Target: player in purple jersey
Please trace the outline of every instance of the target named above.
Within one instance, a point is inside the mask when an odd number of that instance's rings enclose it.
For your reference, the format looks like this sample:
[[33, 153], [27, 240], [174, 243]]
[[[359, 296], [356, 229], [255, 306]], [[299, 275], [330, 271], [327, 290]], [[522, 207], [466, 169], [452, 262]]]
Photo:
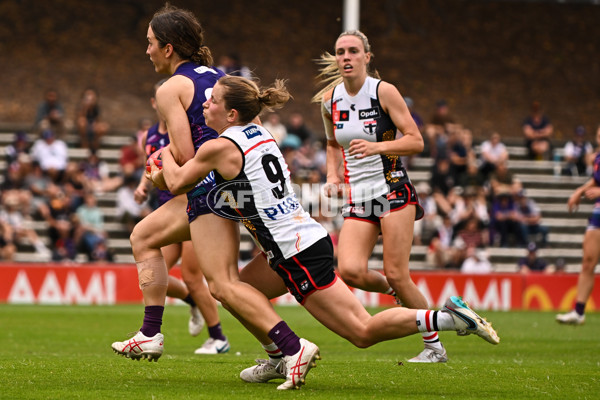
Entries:
[[[428, 308], [428, 301], [411, 279], [409, 267], [414, 221], [424, 216], [416, 192], [399, 157], [419, 154], [423, 148], [423, 139], [405, 102], [395, 86], [379, 79], [377, 73], [369, 70], [373, 55], [367, 38], [360, 30], [341, 33], [336, 42], [334, 55], [325, 52], [319, 62], [322, 66], [320, 77], [329, 83], [313, 97], [313, 101], [320, 103], [327, 139], [327, 183], [324, 189], [329, 196], [349, 193], [349, 203], [341, 209], [344, 220], [338, 241], [338, 271], [347, 284], [368, 291], [394, 295], [398, 303], [411, 308]], [[436, 332], [422, 332], [425, 349], [408, 362], [431, 363], [447, 362], [447, 353]], [[368, 260], [381, 234], [383, 241], [383, 268], [385, 275], [368, 268]], [[360, 197], [357, 188], [362, 187], [366, 194]]]
[[570, 212], [575, 210], [583, 197], [589, 200], [596, 201], [585, 233], [582, 247], [583, 247], [582, 269], [579, 273], [575, 306], [574, 310], [567, 313], [557, 315], [556, 319], [558, 323], [579, 325], [585, 323], [585, 306], [590, 297], [594, 287], [595, 269], [600, 259], [600, 125], [596, 133], [596, 140], [598, 147], [594, 161], [592, 178], [575, 190], [569, 199], [567, 204]]
[[[146, 52], [154, 66], [156, 72], [171, 76], [156, 92], [156, 102], [159, 114], [164, 118], [169, 133], [170, 147], [178, 163], [182, 164], [193, 157], [199, 146], [217, 136], [215, 131], [203, 124], [202, 105], [222, 72], [212, 67], [213, 59], [209, 48], [204, 45], [204, 30], [194, 15], [189, 11], [167, 5], [153, 15], [147, 31], [148, 46]], [[164, 340], [161, 328], [168, 282], [168, 269], [160, 249], [170, 244], [184, 242], [191, 239], [189, 224], [190, 220], [202, 221], [201, 225], [217, 230], [229, 222], [212, 214], [206, 205], [206, 192], [212, 184], [209, 180], [189, 189], [188, 200], [181, 196], [176, 197], [154, 211], [136, 225], [130, 237], [133, 255], [138, 269], [139, 285], [143, 294], [145, 306], [143, 323], [139, 332], [130, 339], [122, 342], [114, 342], [111, 346], [115, 352], [136, 359], [145, 358], [156, 360], [163, 354]], [[229, 350], [229, 344], [222, 332], [219, 324], [214, 332], [221, 338], [212, 344], [212, 353], [221, 353]], [[202, 281], [200, 277], [186, 277], [184, 269], [184, 281], [198, 284]], [[220, 247], [214, 243], [207, 246]]]
[[[190, 240], [180, 243], [174, 243], [166, 246], [161, 249], [166, 264], [169, 270], [181, 259], [181, 273], [185, 283], [169, 274], [168, 281], [167, 296], [178, 298], [190, 305], [191, 316], [188, 325], [188, 331], [193, 336], [197, 336], [201, 331], [206, 323], [208, 329], [209, 337], [202, 346], [195, 350], [195, 354], [219, 354], [217, 350], [227, 344], [227, 339], [223, 337], [216, 301], [210, 293], [204, 279], [194, 252], [192, 244]], [[157, 111], [158, 122], [154, 125], [140, 138], [142, 148], [147, 157], [169, 144], [169, 138], [166, 123]], [[135, 200], [140, 204], [148, 200], [152, 185], [146, 176], [142, 176], [139, 184], [134, 194]], [[157, 203], [158, 208], [176, 197], [168, 191], [156, 189]], [[150, 98], [153, 109], [157, 110], [155, 95], [157, 90], [167, 79], [157, 82], [154, 88], [154, 96]], [[185, 195], [180, 195], [180, 201], [185, 199]]]
[[[201, 147], [193, 158], [180, 167], [167, 147], [163, 152], [163, 169], [152, 166], [152, 179], [160, 186], [166, 186], [174, 193], [178, 193], [214, 171], [219, 184], [215, 189], [214, 213], [220, 212], [219, 199], [226, 199], [266, 254], [255, 257], [240, 273], [240, 279], [270, 298], [282, 295], [287, 290], [323, 325], [360, 348], [368, 347], [382, 341], [394, 339], [425, 331], [456, 331], [461, 335], [476, 334], [492, 344], [499, 344], [499, 339], [492, 326], [476, 314], [459, 297], [450, 297], [442, 311], [396, 307], [371, 316], [344, 282], [336, 278], [333, 265], [333, 247], [327, 231], [309, 216], [294, 199], [286, 163], [271, 134], [264, 128], [253, 122], [262, 110], [281, 107], [290, 97], [282, 81], [277, 81], [274, 86], [261, 91], [254, 82], [242, 77], [225, 76], [215, 85], [210, 98], [204, 105], [207, 124], [219, 132], [220, 137]], [[278, 338], [285, 326], [266, 324], [267, 316], [242, 302], [226, 303], [236, 298], [234, 294], [222, 302], [260, 341], [270, 358], [242, 371], [240, 376], [244, 381], [260, 383], [279, 378], [287, 380], [277, 389], [288, 389], [300, 386], [319, 353], [318, 346], [301, 338], [297, 354], [274, 360], [270, 356], [289, 343]], [[213, 268], [225, 271], [237, 272], [238, 231], [219, 232], [211, 231], [211, 235], [219, 235], [219, 248], [210, 253], [198, 250], [198, 257], [208, 257]], [[193, 242], [201, 245], [209, 234], [197, 237], [193, 233], [203, 228], [192, 222]], [[284, 257], [274, 255], [277, 248], [286, 253]]]

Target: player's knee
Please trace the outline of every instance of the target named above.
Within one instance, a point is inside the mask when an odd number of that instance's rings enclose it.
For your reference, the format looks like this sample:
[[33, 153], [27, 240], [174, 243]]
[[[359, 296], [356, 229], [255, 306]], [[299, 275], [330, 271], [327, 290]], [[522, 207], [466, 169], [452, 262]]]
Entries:
[[139, 262], [136, 263], [138, 274], [139, 286], [142, 290], [152, 286], [161, 286], [168, 287], [168, 270], [161, 256], [156, 258], [150, 259]]
[[353, 336], [348, 339], [352, 344], [358, 348], [364, 349], [369, 347], [373, 345], [374, 343], [371, 336], [366, 329], [365, 329], [355, 332]]
[[365, 273], [360, 268], [356, 268], [352, 266], [347, 266], [338, 268], [338, 272], [339, 272], [342, 279], [347, 285], [354, 287], [360, 287], [363, 281]]

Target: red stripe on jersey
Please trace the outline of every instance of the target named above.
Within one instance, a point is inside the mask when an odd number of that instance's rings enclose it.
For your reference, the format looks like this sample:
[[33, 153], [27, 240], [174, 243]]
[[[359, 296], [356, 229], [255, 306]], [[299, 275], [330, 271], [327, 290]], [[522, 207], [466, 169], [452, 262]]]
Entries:
[[275, 140], [273, 139], [269, 139], [260, 142], [256, 144], [244, 152], [244, 155], [247, 155], [250, 151], [263, 144], [270, 142], [275, 142]]
[[432, 331], [432, 329], [431, 325], [432, 325], [430, 321], [430, 316], [432, 311], [431, 310], [427, 310], [425, 316], [426, 328], [428, 332]]
[[347, 186], [343, 189], [346, 191], [347, 189], [348, 199], [348, 203], [352, 203], [352, 191], [350, 187], [349, 171], [347, 167], [347, 162], [344, 150], [342, 149], [343, 162], [344, 174], [344, 182]]

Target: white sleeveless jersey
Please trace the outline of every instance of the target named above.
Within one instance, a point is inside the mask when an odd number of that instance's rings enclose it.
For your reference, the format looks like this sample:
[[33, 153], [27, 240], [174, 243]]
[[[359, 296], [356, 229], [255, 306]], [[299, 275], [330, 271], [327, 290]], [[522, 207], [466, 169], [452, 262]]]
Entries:
[[243, 223], [261, 249], [267, 256], [269, 262], [278, 263], [293, 256], [309, 247], [320, 239], [327, 236], [327, 231], [302, 208], [293, 190], [288, 167], [278, 146], [270, 133], [262, 126], [251, 124], [244, 126], [232, 126], [219, 136], [231, 140], [239, 149], [243, 156], [243, 165], [240, 174], [233, 180], [226, 180], [215, 172], [217, 185], [221, 198], [225, 199], [237, 215], [234, 217]]
[[344, 182], [350, 185], [349, 203], [365, 202], [388, 193], [391, 185], [407, 179], [406, 172], [402, 165], [400, 157], [392, 155], [373, 155], [360, 159], [350, 155], [349, 150], [350, 142], [354, 139], [362, 139], [373, 142], [378, 142], [395, 140], [397, 129], [388, 114], [383, 111], [378, 98], [377, 90], [381, 81], [372, 77], [368, 77], [357, 95], [353, 97], [348, 94], [342, 82], [333, 89], [331, 102], [326, 102], [325, 107], [332, 117], [335, 140], [343, 149]]

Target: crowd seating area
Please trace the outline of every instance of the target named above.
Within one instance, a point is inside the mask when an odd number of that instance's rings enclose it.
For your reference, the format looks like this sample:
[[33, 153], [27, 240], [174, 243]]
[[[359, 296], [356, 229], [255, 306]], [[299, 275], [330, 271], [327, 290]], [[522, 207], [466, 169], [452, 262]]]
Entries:
[[[510, 170], [521, 182], [529, 197], [535, 200], [542, 211], [543, 223], [549, 227], [548, 244], [538, 251], [539, 255], [547, 260], [549, 264], [554, 264], [560, 257], [566, 264], [565, 271], [572, 272], [577, 271], [581, 264], [581, 246], [587, 220], [593, 205], [589, 202], [584, 202], [575, 213], [571, 214], [567, 212], [566, 202], [573, 189], [585, 182], [586, 177], [556, 176], [554, 172], [556, 165], [556, 161], [529, 160], [521, 139], [505, 139], [510, 156], [508, 165]], [[134, 261], [131, 253], [128, 228], [116, 217], [116, 195], [113, 190], [97, 194], [98, 202], [105, 216], [104, 227], [108, 234], [107, 244], [113, 255], [114, 263], [130, 263]], [[111, 175], [119, 174], [119, 165], [120, 149], [130, 141], [131, 133], [112, 130], [103, 137], [98, 156], [108, 163]], [[501, 247], [490, 245], [486, 250], [494, 270], [500, 272], [517, 272], [517, 260], [526, 255], [527, 249], [522, 247]], [[429, 182], [433, 158], [419, 156], [412, 160], [408, 173], [416, 187], [421, 182]], [[33, 245], [26, 242], [19, 245], [13, 261], [22, 262], [46, 262], [50, 260], [50, 255], [36, 252]], [[88, 155], [87, 150], [79, 148], [77, 136], [66, 134], [65, 139], [68, 145], [69, 161], [84, 160]], [[431, 269], [425, 261], [427, 246], [423, 244], [413, 246], [411, 257], [411, 269]], [[13, 125], [0, 126], [0, 154], [4, 155], [5, 148], [13, 142], [16, 131], [27, 127]], [[45, 221], [33, 219], [26, 222], [49, 247], [48, 229]], [[242, 239], [240, 259], [245, 260], [249, 258], [253, 248], [253, 243], [241, 225]], [[382, 267], [382, 242], [375, 247], [369, 266], [376, 269]], [[0, 157], [0, 181], [5, 175], [7, 166], [4, 157]], [[78, 254], [74, 261], [85, 263], [87, 259], [84, 254]], [[479, 152], [479, 143], [474, 143], [475, 152]], [[36, 134], [29, 133], [31, 140], [35, 139]], [[560, 146], [556, 146], [554, 151], [561, 152]]]

